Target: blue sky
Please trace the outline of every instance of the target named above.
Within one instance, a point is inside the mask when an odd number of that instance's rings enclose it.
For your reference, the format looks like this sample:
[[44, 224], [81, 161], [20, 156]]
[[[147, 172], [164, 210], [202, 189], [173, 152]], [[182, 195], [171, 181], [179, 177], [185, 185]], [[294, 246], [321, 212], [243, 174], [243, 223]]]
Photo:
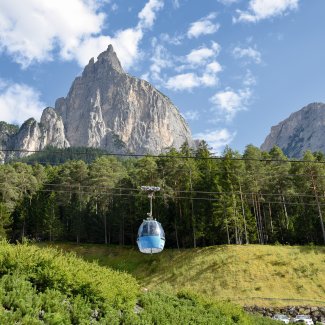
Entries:
[[96, 57], [112, 43], [124, 68], [129, 74], [146, 79], [171, 99], [186, 119], [195, 137], [205, 139], [216, 153], [220, 153], [225, 145], [242, 152], [247, 144], [261, 145], [272, 126], [289, 116], [293, 112], [312, 102], [325, 102], [325, 0], [319, 0], [139, 0], [58, 0], [54, 1], [36, 0], [0, 0], [0, 120], [20, 124], [30, 116], [39, 119], [43, 108], [54, 105], [56, 99], [66, 95], [73, 80], [80, 73], [91, 57]]

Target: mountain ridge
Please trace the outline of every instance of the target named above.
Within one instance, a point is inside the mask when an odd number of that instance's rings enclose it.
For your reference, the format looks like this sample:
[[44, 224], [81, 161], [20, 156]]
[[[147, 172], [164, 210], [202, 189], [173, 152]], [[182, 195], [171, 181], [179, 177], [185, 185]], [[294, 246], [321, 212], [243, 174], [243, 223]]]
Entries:
[[[24, 122], [17, 133], [8, 135], [0, 134], [1, 150], [41, 150], [48, 146], [52, 146], [60, 148], [73, 147], [91, 147], [103, 149], [114, 153], [159, 154], [172, 147], [179, 149], [183, 143], [187, 142], [190, 146], [195, 146], [190, 130], [186, 122], [170, 99], [155, 88], [148, 82], [129, 75], [125, 73], [111, 44], [106, 51], [99, 54], [96, 61], [92, 57], [80, 76], [75, 78], [66, 97], [61, 97], [56, 100], [55, 107], [48, 107], [44, 109], [39, 124], [33, 117]], [[2, 155], [7, 158], [12, 156], [21, 157], [28, 155], [28, 152], [23, 152], [7, 154], [2, 151]]]
[[325, 138], [325, 104], [320, 102], [315, 102], [307, 105], [298, 111], [291, 113], [289, 117], [280, 122], [276, 125], [271, 127], [271, 131], [264, 141], [260, 148], [264, 151], [270, 151], [275, 145], [281, 148], [288, 157], [295, 158], [301, 158], [305, 151], [309, 150], [313, 152], [318, 151], [325, 153], [325, 142], [321, 140]]

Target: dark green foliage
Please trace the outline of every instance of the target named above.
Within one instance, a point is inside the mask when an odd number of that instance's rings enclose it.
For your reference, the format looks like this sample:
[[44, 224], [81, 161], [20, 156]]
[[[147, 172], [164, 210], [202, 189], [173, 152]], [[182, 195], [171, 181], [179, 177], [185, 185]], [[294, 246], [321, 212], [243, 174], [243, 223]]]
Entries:
[[100, 149], [96, 148], [78, 147], [70, 148], [66, 148], [62, 149], [49, 146], [42, 151], [36, 153], [24, 158], [19, 160], [28, 164], [34, 164], [38, 163], [44, 165], [48, 164], [51, 165], [55, 165], [64, 163], [70, 160], [81, 160], [87, 163], [91, 163], [97, 158], [107, 154], [107, 151]]
[[311, 243], [320, 244], [325, 242], [324, 215], [325, 172], [324, 155], [307, 152], [303, 162], [289, 162], [279, 147], [274, 147], [268, 154], [251, 145], [247, 146], [243, 155], [226, 147], [221, 159], [214, 159], [204, 141], [195, 152], [185, 143], [179, 151], [172, 149], [160, 157], [150, 157], [117, 159], [100, 150], [83, 148], [51, 149], [26, 158], [29, 163], [42, 160], [50, 164], [45, 167], [39, 164], [31, 166], [25, 163], [17, 162], [0, 166], [0, 236], [20, 241], [23, 237], [53, 241], [57, 240], [128, 245], [136, 243], [137, 230], [149, 209], [147, 195], [140, 190], [141, 185], [161, 186], [161, 192], [156, 194], [154, 202], [154, 216], [163, 224], [166, 234], [166, 247], [184, 248], [228, 243], [233, 244], [258, 243], [263, 244], [275, 243], [304, 244]]
[[14, 246], [1, 242], [0, 247], [0, 324], [13, 324], [17, 321], [21, 324], [87, 324], [91, 323], [110, 324], [119, 324], [119, 320], [122, 314], [132, 312], [138, 292], [138, 286], [134, 278], [126, 274], [100, 267], [96, 264], [87, 263], [71, 254], [67, 256], [54, 249], [40, 249], [27, 244]]
[[17, 125], [7, 123], [3, 121], [0, 121], [0, 133], [6, 133], [10, 135], [12, 135], [18, 132], [19, 130], [19, 126]]
[[5, 239], [7, 236], [7, 231], [10, 226], [11, 222], [11, 216], [10, 212], [4, 203], [1, 202], [0, 205], [0, 239]]
[[113, 134], [113, 143], [115, 147], [115, 148], [119, 149], [123, 149], [127, 146], [126, 145], [120, 138], [117, 134]]
[[237, 324], [246, 325], [258, 325], [277, 324], [273, 320], [260, 317], [255, 317], [247, 315], [239, 306], [224, 302], [211, 302], [191, 293], [185, 292], [181, 292], [176, 295], [167, 290], [161, 290], [142, 294], [139, 302], [140, 310], [138, 316], [127, 314], [124, 320], [126, 324], [155, 324], [159, 325], [166, 324], [193, 324], [220, 325], [218, 324], [231, 325]]

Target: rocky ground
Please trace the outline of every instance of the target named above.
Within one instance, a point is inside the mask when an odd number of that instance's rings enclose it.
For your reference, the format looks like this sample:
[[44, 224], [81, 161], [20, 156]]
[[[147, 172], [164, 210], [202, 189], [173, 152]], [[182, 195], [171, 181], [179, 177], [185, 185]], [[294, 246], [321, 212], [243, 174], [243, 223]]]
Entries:
[[313, 319], [314, 323], [319, 322], [325, 322], [325, 307], [305, 306], [296, 306], [274, 307], [262, 307], [254, 305], [255, 306], [245, 306], [244, 308], [247, 312], [257, 314], [257, 313], [267, 317], [272, 317], [276, 314], [284, 314], [292, 318], [299, 314], [309, 315]]

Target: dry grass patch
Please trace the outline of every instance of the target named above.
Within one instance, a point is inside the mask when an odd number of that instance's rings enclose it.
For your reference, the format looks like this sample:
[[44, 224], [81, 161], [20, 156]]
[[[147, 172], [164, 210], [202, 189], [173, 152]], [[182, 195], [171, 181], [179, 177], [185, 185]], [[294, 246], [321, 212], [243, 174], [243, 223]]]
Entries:
[[[288, 246], [244, 245], [240, 246], [228, 245], [182, 250], [166, 250], [158, 255], [143, 255], [133, 248], [106, 247], [102, 245], [59, 245], [64, 249], [73, 250], [87, 259], [96, 259], [101, 264], [132, 273], [144, 287], [151, 289], [156, 288], [164, 284], [170, 285], [176, 290], [184, 289], [221, 299], [235, 301], [241, 304], [249, 304], [256, 303], [268, 305], [308, 304], [325, 305], [325, 247], [305, 246]], [[272, 298], [275, 300], [267, 300], [263, 298]]]

